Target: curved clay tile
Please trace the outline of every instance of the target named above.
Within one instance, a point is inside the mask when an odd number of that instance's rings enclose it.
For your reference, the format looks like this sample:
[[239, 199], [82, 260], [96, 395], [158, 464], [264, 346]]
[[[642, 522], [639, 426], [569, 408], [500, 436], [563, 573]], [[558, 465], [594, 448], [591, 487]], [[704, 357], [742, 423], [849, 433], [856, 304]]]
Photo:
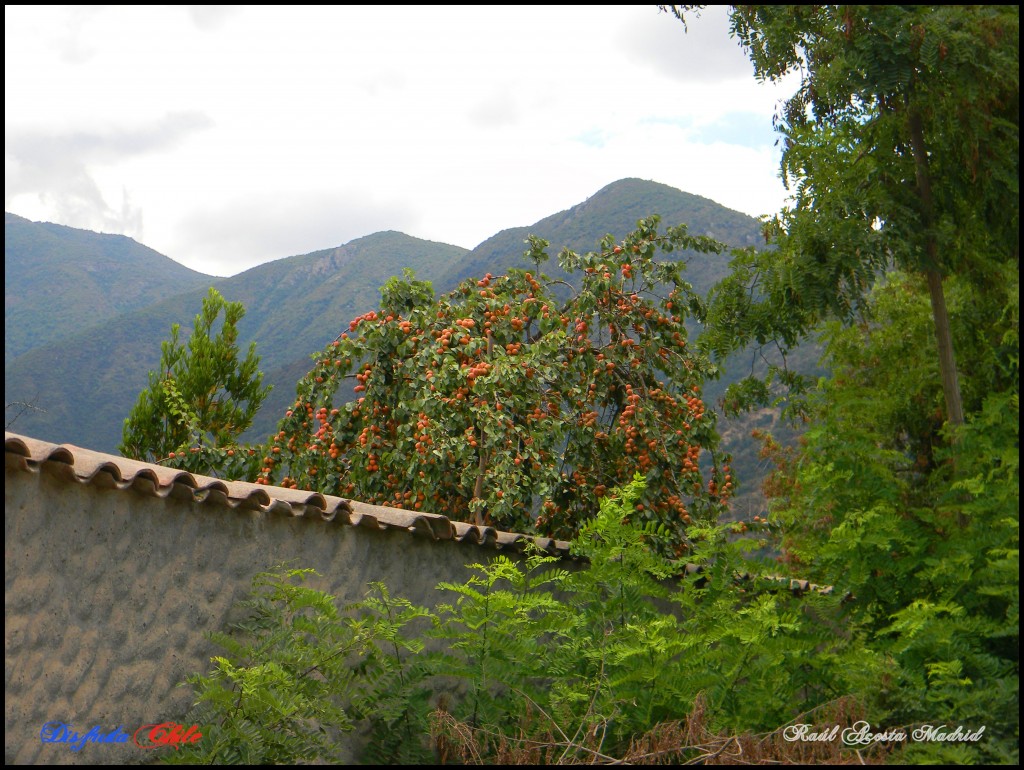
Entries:
[[535, 538], [451, 520], [440, 514], [417, 512], [357, 502], [308, 490], [298, 490], [209, 477], [163, 466], [90, 450], [68, 444], [59, 445], [5, 431], [5, 460], [7, 467], [32, 472], [42, 471], [66, 481], [134, 492], [152, 497], [181, 499], [206, 505], [258, 511], [268, 514], [296, 517], [310, 516], [345, 525], [379, 530], [398, 529], [434, 540], [447, 540], [499, 549], [511, 548], [521, 550], [527, 542], [535, 542], [548, 552], [568, 555], [568, 543], [545, 538]]

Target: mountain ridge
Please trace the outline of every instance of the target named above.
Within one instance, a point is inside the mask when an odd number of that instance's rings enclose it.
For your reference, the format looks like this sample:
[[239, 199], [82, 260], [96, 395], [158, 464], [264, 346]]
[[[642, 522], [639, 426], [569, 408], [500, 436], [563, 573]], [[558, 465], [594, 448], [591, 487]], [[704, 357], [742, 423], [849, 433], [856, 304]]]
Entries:
[[[166, 288], [163, 299], [95, 324], [77, 326], [78, 333], [51, 340], [5, 362], [5, 400], [37, 403], [46, 413], [27, 412], [19, 420], [17, 430], [47, 440], [80, 444], [96, 450], [115, 451], [123, 421], [147, 380], [147, 373], [159, 365], [160, 343], [169, 336], [171, 323], [180, 323], [184, 341], [209, 285], [215, 286], [228, 300], [244, 302], [247, 312], [239, 327], [242, 348], [255, 339], [263, 371], [276, 387], [260, 413], [255, 440], [270, 432], [294, 396], [295, 374], [309, 369], [311, 355], [345, 329], [350, 319], [379, 305], [379, 286], [411, 267], [419, 279], [431, 281], [439, 294], [449, 290], [464, 278], [526, 265], [522, 257], [526, 235], [535, 234], [550, 241], [552, 260], [541, 268], [554, 277], [561, 277], [554, 258], [562, 247], [591, 251], [608, 232], [620, 239], [633, 229], [638, 218], [659, 214], [667, 226], [688, 221], [694, 235], [711, 228], [733, 246], [746, 246], [757, 241], [760, 231], [756, 220], [702, 198], [656, 182], [630, 178], [609, 184], [581, 203], [529, 225], [505, 229], [471, 249], [420, 239], [393, 230], [374, 233], [331, 248], [273, 260], [227, 278], [208, 277], [177, 292]], [[676, 254], [689, 261], [687, 278], [702, 294], [727, 271], [727, 256]]]
[[[46, 222], [35, 222], [5, 211], [5, 361], [67, 335], [65, 330], [80, 328], [83, 323], [92, 325], [159, 301], [167, 285], [198, 286], [214, 278], [184, 266], [127, 236], [89, 231]], [[70, 251], [77, 256], [74, 261], [64, 258]]]

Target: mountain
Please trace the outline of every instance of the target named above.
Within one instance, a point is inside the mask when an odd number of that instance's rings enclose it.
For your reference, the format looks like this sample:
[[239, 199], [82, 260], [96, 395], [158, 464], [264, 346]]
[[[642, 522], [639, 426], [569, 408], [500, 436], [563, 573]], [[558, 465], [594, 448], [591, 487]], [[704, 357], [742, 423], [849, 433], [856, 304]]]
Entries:
[[172, 296], [36, 348], [5, 363], [5, 402], [30, 403], [44, 411], [26, 410], [18, 419], [16, 430], [46, 440], [73, 443], [103, 451], [114, 451], [120, 441], [123, 422], [141, 390], [147, 385], [148, 373], [159, 365], [161, 340], [168, 339], [172, 323], [180, 323], [182, 339], [186, 339], [209, 285], [215, 286], [229, 301], [243, 301], [248, 312], [239, 327], [242, 348], [255, 339], [262, 369], [276, 389], [261, 412], [264, 426], [271, 430], [293, 395], [298, 376], [284, 382], [273, 375], [290, 376], [299, 363], [308, 370], [309, 354], [327, 344], [353, 316], [377, 306], [380, 285], [409, 266], [425, 277], [437, 273], [466, 252], [464, 248], [426, 241], [395, 232], [384, 232], [361, 238], [342, 246], [267, 263], [230, 278], [213, 279], [194, 289]]
[[173, 293], [208, 286], [215, 279], [184, 267], [165, 256], [125, 236], [98, 233], [48, 223], [34, 222], [5, 212], [5, 361], [31, 350], [127, 312], [146, 307]]
[[[549, 240], [551, 261], [542, 266], [543, 271], [553, 277], [566, 278], [555, 262], [558, 252], [566, 247], [579, 252], [595, 250], [601, 238], [608, 234], [621, 238], [634, 229], [638, 220], [655, 214], [660, 215], [663, 227], [686, 224], [692, 234], [713, 237], [733, 247], [751, 246], [764, 241], [756, 219], [724, 207], [706, 198], [690, 194], [660, 183], [632, 178], [609, 184], [582, 203], [527, 226], [504, 230], [481, 243], [446, 272], [441, 283], [452, 286], [466, 277], [476, 277], [514, 267], [532, 267], [523, 257], [524, 242], [530, 234]], [[687, 278], [702, 294], [727, 271], [727, 258], [702, 255], [700, 259], [689, 259]], [[696, 256], [682, 251], [676, 256], [687, 258]]]
[[[273, 261], [227, 279], [203, 278], [190, 286], [176, 274], [163, 279], [157, 301], [108, 318], [88, 329], [79, 321], [78, 333], [58, 335], [5, 363], [5, 400], [27, 402], [47, 411], [26, 410], [13, 429], [46, 440], [72, 443], [112, 452], [120, 441], [122, 423], [159, 361], [161, 341], [167, 338], [172, 323], [180, 323], [185, 340], [210, 282], [229, 300], [242, 301], [248, 311], [239, 328], [242, 346], [255, 339], [266, 381], [275, 386], [247, 438], [261, 440], [271, 432], [294, 397], [295, 383], [311, 368], [310, 356], [345, 329], [350, 318], [379, 306], [379, 286], [408, 266], [443, 294], [464, 278], [529, 266], [523, 258], [526, 236], [533, 234], [549, 240], [552, 259], [541, 268], [552, 277], [564, 277], [555, 260], [563, 246], [579, 251], [593, 250], [607, 233], [621, 238], [634, 228], [637, 220], [658, 213], [664, 226], [686, 223], [693, 235], [710, 235], [738, 248], [763, 242], [758, 221], [703, 198], [652, 181], [625, 179], [606, 186], [582, 203], [530, 225], [503, 230], [471, 250], [417, 239], [397, 232], [377, 233], [338, 247]], [[674, 256], [687, 262], [686, 277], [702, 294], [728, 271], [728, 256], [680, 253]], [[743, 464], [755, 467], [758, 461], [747, 422], [722, 423], [723, 432], [731, 436], [730, 450], [750, 456]], [[21, 298], [45, 320], [51, 296], [30, 285]], [[99, 285], [124, 279], [124, 263], [95, 276]], [[708, 383], [704, 396], [712, 404], [725, 387], [725, 381]], [[771, 423], [776, 417], [768, 413], [752, 416], [750, 425]], [[72, 264], [79, 256], [69, 247], [63, 259]], [[736, 371], [750, 371], [750, 354]], [[7, 334], [24, 332], [8, 325]]]
[[295, 359], [299, 353], [307, 361], [310, 354], [337, 336], [353, 317], [379, 305], [381, 286], [392, 276], [401, 275], [403, 268], [412, 268], [420, 278], [430, 279], [439, 276], [453, 263], [464, 256], [466, 249], [451, 245], [422, 240], [392, 230], [360, 238], [342, 246], [267, 263], [217, 283], [216, 288], [232, 300], [243, 302], [247, 312], [239, 330], [244, 340], [257, 340], [259, 351], [270, 365], [276, 366]]

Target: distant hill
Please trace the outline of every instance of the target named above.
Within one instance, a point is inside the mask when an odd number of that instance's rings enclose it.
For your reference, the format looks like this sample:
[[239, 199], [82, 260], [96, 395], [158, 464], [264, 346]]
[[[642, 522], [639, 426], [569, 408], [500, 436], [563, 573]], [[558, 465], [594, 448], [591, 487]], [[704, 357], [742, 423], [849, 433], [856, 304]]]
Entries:
[[[531, 225], [504, 230], [484, 241], [451, 267], [440, 283], [452, 286], [462, 279], [501, 271], [510, 267], [531, 267], [523, 257], [527, 236], [535, 235], [550, 241], [551, 261], [542, 266], [544, 272], [554, 277], [566, 277], [556, 264], [557, 254], [566, 247], [579, 252], [593, 251], [607, 233], [621, 238], [634, 229], [638, 220], [655, 214], [660, 215], [663, 227], [686, 224], [692, 234], [713, 237], [733, 247], [751, 246], [763, 240], [758, 222], [747, 215], [726, 208], [706, 198], [690, 194], [660, 183], [632, 178], [615, 182], [603, 188], [585, 201], [567, 210], [549, 216]], [[683, 252], [676, 256], [689, 262], [687, 278], [702, 294], [726, 274], [728, 258], [702, 255], [698, 260], [687, 259], [694, 256]]]
[[195, 288], [203, 290], [217, 279], [189, 269], [126, 236], [97, 233], [48, 223], [34, 222], [5, 212], [5, 361], [41, 346], [125, 313], [148, 306], [168, 296]]
[[[352, 317], [379, 304], [379, 286], [408, 266], [425, 276], [438, 273], [465, 253], [465, 248], [426, 241], [395, 232], [384, 232], [361, 238], [343, 246], [267, 263], [230, 278], [213, 279], [212, 283], [229, 301], [243, 301], [248, 312], [240, 325], [240, 343], [244, 348], [254, 339], [269, 381], [277, 386], [260, 415], [268, 431], [277, 423], [284, 405], [293, 398], [297, 378], [275, 383], [271, 373], [280, 370], [289, 374], [300, 364], [308, 369], [310, 354], [331, 340]], [[182, 338], [186, 340], [210, 281], [205, 279], [202, 285], [92, 326], [79, 324], [78, 331], [5, 361], [5, 402], [30, 402], [46, 412], [26, 411], [18, 419], [16, 430], [46, 440], [73, 443], [104, 451], [114, 451], [120, 440], [123, 421], [160, 360], [160, 343], [168, 337], [172, 323], [180, 323]]]

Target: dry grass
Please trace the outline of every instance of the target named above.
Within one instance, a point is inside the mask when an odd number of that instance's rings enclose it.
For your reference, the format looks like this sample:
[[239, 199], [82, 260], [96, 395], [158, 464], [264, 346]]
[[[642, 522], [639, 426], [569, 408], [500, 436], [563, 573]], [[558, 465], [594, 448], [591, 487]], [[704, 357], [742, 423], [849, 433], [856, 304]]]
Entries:
[[[884, 764], [890, 751], [885, 745], [873, 745], [857, 750], [844, 746], [841, 741], [788, 741], [783, 736], [785, 725], [769, 733], [729, 735], [713, 731], [708, 726], [705, 700], [698, 697], [689, 716], [681, 721], [661, 723], [649, 732], [633, 740], [622, 756], [612, 756], [603, 751], [604, 733], [599, 727], [571, 737], [543, 713], [526, 721], [531, 729], [512, 736], [460, 722], [445, 710], [434, 711], [431, 719], [433, 740], [441, 763], [526, 765], [548, 764], [673, 765], [769, 765], [826, 764], [831, 765]], [[818, 730], [839, 724], [840, 730], [865, 717], [853, 699], [841, 698], [794, 719], [790, 724], [814, 724]]]

